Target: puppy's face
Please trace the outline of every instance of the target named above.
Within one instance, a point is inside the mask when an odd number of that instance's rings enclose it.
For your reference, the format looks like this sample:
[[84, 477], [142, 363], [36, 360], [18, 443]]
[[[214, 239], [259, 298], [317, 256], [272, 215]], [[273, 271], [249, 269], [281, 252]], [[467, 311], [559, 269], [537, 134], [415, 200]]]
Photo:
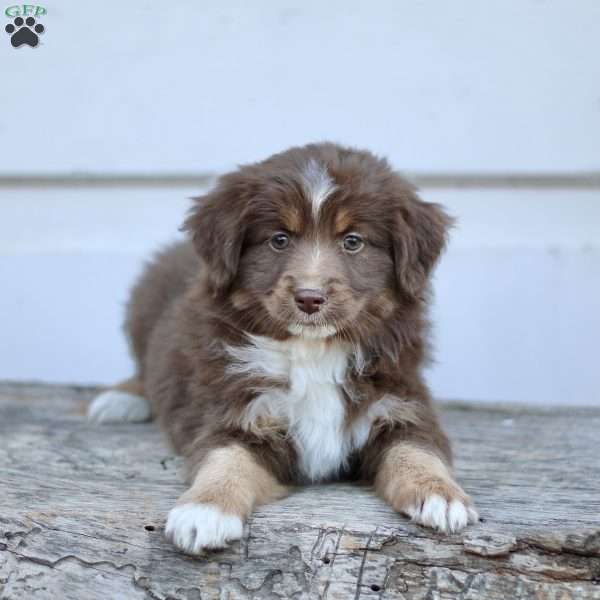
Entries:
[[310, 161], [299, 173], [296, 188], [274, 191], [259, 201], [270, 206], [269, 217], [263, 215], [248, 226], [232, 299], [239, 309], [249, 309], [260, 304], [278, 330], [308, 337], [326, 337], [336, 334], [342, 335], [350, 328], [366, 320], [368, 314], [384, 317], [393, 310], [394, 264], [389, 236], [374, 214], [360, 214], [364, 201], [347, 193], [322, 166]]
[[448, 220], [439, 207], [421, 202], [409, 185], [389, 169], [386, 163], [368, 154], [324, 144], [295, 149], [222, 178], [215, 191], [202, 200], [185, 225], [193, 231], [196, 245], [209, 270], [209, 280], [214, 294], [228, 299], [247, 330], [279, 338], [292, 335], [314, 338], [336, 336], [353, 341], [372, 335], [406, 303], [417, 300], [422, 293], [430, 270], [443, 247]]

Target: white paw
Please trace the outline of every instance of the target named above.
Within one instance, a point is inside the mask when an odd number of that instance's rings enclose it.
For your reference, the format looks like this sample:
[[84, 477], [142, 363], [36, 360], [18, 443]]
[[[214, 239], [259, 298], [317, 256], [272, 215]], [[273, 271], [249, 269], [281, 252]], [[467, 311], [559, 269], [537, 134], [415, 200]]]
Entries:
[[204, 549], [224, 548], [228, 541], [240, 539], [243, 533], [243, 522], [238, 516], [225, 514], [217, 506], [210, 504], [198, 504], [190, 503], [177, 506], [169, 512], [165, 529], [166, 536], [181, 550], [190, 554], [199, 554]]
[[102, 393], [95, 398], [88, 409], [88, 420], [100, 423], [121, 422], [140, 422], [149, 420], [151, 417], [151, 412], [149, 403], [145, 398], [125, 392], [117, 390], [109, 390]]
[[462, 501], [456, 499], [449, 502], [441, 496], [434, 494], [426, 499], [421, 506], [413, 506], [406, 510], [407, 513], [413, 521], [440, 531], [453, 533], [461, 530], [469, 524], [478, 522], [479, 518], [477, 511], [472, 506], [464, 504]]

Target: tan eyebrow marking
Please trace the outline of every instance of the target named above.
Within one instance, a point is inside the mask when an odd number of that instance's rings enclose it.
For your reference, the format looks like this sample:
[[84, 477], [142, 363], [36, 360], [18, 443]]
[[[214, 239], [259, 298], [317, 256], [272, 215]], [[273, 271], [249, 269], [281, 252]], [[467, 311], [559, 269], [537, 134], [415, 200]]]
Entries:
[[336, 213], [334, 226], [336, 235], [343, 233], [351, 227], [352, 223], [352, 219], [350, 211], [346, 208], [340, 208]]
[[281, 210], [280, 216], [285, 227], [288, 231], [294, 233], [298, 233], [302, 228], [302, 221], [301, 217], [300, 212], [296, 207], [288, 206], [284, 206]]

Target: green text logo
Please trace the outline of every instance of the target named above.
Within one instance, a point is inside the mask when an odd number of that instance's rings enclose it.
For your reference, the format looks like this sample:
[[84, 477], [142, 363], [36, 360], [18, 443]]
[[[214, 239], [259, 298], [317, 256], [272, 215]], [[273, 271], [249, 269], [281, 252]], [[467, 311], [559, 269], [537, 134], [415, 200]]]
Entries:
[[21, 5], [15, 5], [7, 7], [4, 14], [8, 17], [16, 17], [33, 16], [38, 17], [47, 14], [47, 10], [43, 6], [35, 5], [28, 5], [25, 4]]

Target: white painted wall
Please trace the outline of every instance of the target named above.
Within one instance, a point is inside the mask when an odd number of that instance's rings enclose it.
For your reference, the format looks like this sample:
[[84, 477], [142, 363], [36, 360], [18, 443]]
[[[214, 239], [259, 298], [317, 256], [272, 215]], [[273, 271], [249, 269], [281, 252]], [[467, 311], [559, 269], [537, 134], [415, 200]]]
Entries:
[[[37, 48], [14, 48], [0, 37], [0, 314], [0, 378], [107, 383], [129, 374], [131, 366], [119, 328], [127, 289], [150, 251], [174, 237], [190, 196], [202, 191], [196, 186], [28, 186], [28, 175], [91, 172], [108, 177], [131, 172], [151, 175], [220, 172], [240, 162], [256, 160], [288, 146], [326, 138], [366, 147], [386, 155], [402, 170], [436, 173], [574, 172], [600, 170], [600, 4], [594, 0], [509, 0], [480, 3], [475, 1], [281, 2], [173, 3], [105, 2], [97, 6], [71, 0], [46, 4], [44, 42]], [[579, 404], [599, 404], [600, 374], [596, 350], [600, 334], [600, 188], [587, 189], [423, 189], [425, 198], [445, 203], [460, 220], [450, 248], [436, 275], [436, 365], [428, 372], [435, 392], [441, 397], [473, 400]], [[8, 185], [10, 174], [21, 174], [21, 186]]]
[[[434, 390], [440, 397], [472, 400], [530, 402], [542, 404], [595, 404], [599, 402], [600, 378], [596, 348], [600, 337], [600, 199], [597, 191], [522, 191], [442, 190], [423, 190], [424, 197], [444, 203], [460, 220], [449, 249], [436, 274], [435, 332], [437, 365], [428, 373]], [[130, 188], [80, 189], [58, 188], [50, 189], [5, 189], [0, 227], [0, 311], [3, 341], [0, 347], [0, 378], [109, 383], [129, 375], [132, 368], [120, 327], [127, 291], [146, 258], [162, 244], [177, 237], [176, 232], [195, 189], [164, 189]]]
[[452, 0], [377, 0], [366, 2], [355, 0], [253, 0], [152, 2], [140, 0], [95, 3], [65, 0], [48, 2], [42, 46], [16, 49], [0, 38], [2, 171], [217, 171], [270, 154], [289, 145], [326, 138], [367, 147], [384, 154], [405, 170], [583, 170], [598, 168], [600, 129], [600, 3], [596, 0]]

